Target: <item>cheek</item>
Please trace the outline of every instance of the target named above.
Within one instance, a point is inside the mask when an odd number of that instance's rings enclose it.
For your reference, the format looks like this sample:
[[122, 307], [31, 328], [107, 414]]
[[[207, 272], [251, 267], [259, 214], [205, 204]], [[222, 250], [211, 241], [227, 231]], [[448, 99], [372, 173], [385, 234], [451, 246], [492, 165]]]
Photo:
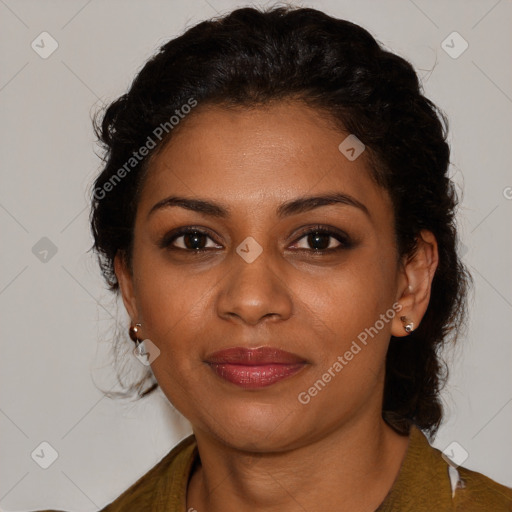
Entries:
[[161, 354], [151, 363], [152, 370], [162, 390], [172, 404], [188, 417], [193, 417], [194, 410], [188, 405], [195, 400], [197, 402], [198, 392], [193, 382], [198, 371], [204, 371], [199, 355], [202, 337], [201, 328], [204, 323], [205, 294], [209, 286], [206, 277], [192, 278], [183, 270], [171, 269], [169, 265], [160, 264], [157, 258], [145, 261], [141, 257], [136, 292], [139, 311], [145, 334], [159, 349]]
[[138, 308], [142, 318], [147, 326], [152, 329], [160, 329], [163, 324], [171, 326], [184, 317], [198, 299], [197, 287], [192, 285], [190, 269], [185, 265], [171, 264], [164, 250], [154, 247], [148, 237], [140, 236], [140, 242], [135, 244], [136, 248], [133, 257], [133, 271], [135, 278], [134, 282]]
[[324, 320], [326, 324], [333, 327], [334, 332], [341, 334], [342, 339], [352, 338], [365, 328], [373, 325], [380, 315], [392, 306], [394, 295], [394, 273], [391, 265], [376, 258], [369, 258], [362, 251], [358, 256], [353, 258], [351, 264], [332, 272], [322, 280], [311, 281], [301, 292], [302, 298], [310, 309], [313, 315]]
[[161, 255], [149, 250], [141, 250], [134, 255], [133, 263], [135, 292], [137, 301], [137, 307], [145, 336], [151, 339], [159, 348], [166, 359], [178, 362], [181, 356], [179, 347], [190, 347], [190, 343], [194, 338], [195, 326], [201, 326], [202, 312], [205, 306], [205, 294], [213, 284], [209, 282], [206, 275], [192, 277], [186, 267], [172, 266]]
[[372, 271], [367, 265], [353, 266], [350, 272], [333, 275], [329, 281], [329, 285], [320, 292], [318, 287], [309, 289], [310, 326], [315, 324], [315, 318], [325, 334], [314, 342], [318, 345], [315, 352], [316, 361], [311, 374], [303, 383], [298, 398], [301, 404], [307, 403], [303, 412], [307, 412], [314, 418], [322, 417], [326, 424], [336, 424], [339, 420], [340, 415], [350, 414], [363, 403], [367, 404], [380, 401], [377, 392], [380, 388], [384, 374], [386, 355], [390, 336], [391, 322], [397, 312], [392, 307], [393, 303], [392, 294], [388, 291], [389, 285], [387, 275], [381, 272], [378, 265], [374, 265]]
[[321, 379], [324, 375], [326, 380], [330, 380], [329, 375], [325, 375], [329, 370], [337, 376], [329, 385], [331, 394], [346, 396], [347, 389], [354, 398], [369, 393], [382, 376], [390, 335], [392, 321], [397, 313], [393, 307], [394, 301], [394, 267], [392, 255], [382, 255], [379, 259], [363, 251], [344, 269], [333, 273], [319, 286], [318, 282], [304, 290], [304, 297], [308, 297], [309, 316], [312, 324], [317, 320], [318, 324], [323, 326], [324, 335], [320, 339], [317, 352], [318, 364], [315, 370], [315, 376]]

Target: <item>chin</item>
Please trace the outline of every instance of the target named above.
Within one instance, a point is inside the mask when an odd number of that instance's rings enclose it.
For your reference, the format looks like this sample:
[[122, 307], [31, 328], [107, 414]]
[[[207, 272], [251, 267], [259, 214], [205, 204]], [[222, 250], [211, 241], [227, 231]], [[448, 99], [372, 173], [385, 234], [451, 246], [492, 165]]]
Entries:
[[[263, 451], [274, 450], [278, 451], [288, 449], [292, 443], [296, 443], [296, 438], [301, 436], [301, 429], [306, 427], [303, 416], [303, 410], [301, 415], [290, 414], [289, 409], [278, 406], [274, 407], [255, 403], [249, 406], [246, 401], [238, 406], [232, 407], [226, 404], [225, 409], [219, 408], [215, 409], [215, 415], [206, 415], [199, 413], [203, 418], [209, 432], [224, 443], [235, 448], [248, 451], [255, 450]], [[289, 435], [294, 432], [294, 439]], [[212, 423], [212, 416], [216, 421]]]

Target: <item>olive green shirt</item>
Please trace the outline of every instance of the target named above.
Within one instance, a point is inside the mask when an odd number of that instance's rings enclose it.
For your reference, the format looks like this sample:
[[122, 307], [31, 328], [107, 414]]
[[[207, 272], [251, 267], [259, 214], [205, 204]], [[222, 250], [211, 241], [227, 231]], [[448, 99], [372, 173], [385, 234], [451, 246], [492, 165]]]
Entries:
[[[393, 485], [385, 499], [375, 512], [445, 512], [452, 511], [475, 512], [512, 512], [512, 488], [504, 486], [479, 473], [460, 467], [455, 469], [444, 460], [440, 451], [430, 445], [424, 433], [412, 424], [409, 444], [402, 465]], [[187, 512], [186, 505], [187, 485], [195, 466], [199, 461], [197, 445], [194, 435], [190, 435], [179, 443], [151, 469], [101, 512]]]

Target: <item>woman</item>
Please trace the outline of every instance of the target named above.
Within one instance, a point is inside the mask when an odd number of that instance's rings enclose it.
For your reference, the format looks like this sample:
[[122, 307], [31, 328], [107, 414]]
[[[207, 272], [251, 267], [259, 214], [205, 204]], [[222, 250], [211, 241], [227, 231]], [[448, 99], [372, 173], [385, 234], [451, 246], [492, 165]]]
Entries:
[[131, 319], [130, 333], [138, 357], [152, 370], [138, 386], [142, 395], [159, 385], [171, 403], [190, 421], [194, 431], [104, 511], [319, 511], [511, 511], [512, 490], [459, 465], [429, 445], [443, 417], [439, 394], [445, 377], [438, 350], [454, 338], [464, 319], [466, 291], [470, 278], [456, 253], [455, 208], [458, 200], [447, 174], [450, 156], [444, 115], [422, 93], [411, 64], [382, 48], [364, 28], [311, 9], [277, 8], [262, 11], [246, 8], [196, 26], [164, 45], [139, 73], [128, 92], [108, 107], [97, 130], [106, 150], [104, 169], [95, 182], [91, 223], [102, 271], [113, 292], [120, 293]]

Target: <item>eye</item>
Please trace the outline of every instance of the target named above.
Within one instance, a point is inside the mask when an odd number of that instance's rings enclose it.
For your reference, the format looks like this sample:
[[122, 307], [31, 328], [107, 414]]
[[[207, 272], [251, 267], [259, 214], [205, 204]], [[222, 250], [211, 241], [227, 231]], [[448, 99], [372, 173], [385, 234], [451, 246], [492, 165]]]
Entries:
[[299, 241], [303, 240], [303, 245], [296, 248], [299, 250], [304, 250], [321, 254], [349, 248], [353, 245], [348, 235], [340, 231], [320, 226], [317, 226], [302, 233], [302, 236], [297, 240]]
[[[353, 246], [349, 236], [341, 231], [330, 228], [320, 226], [316, 226], [303, 232], [297, 240], [294, 250], [307, 251], [314, 254], [323, 254], [349, 248]], [[222, 249], [222, 246], [216, 243], [208, 231], [193, 227], [182, 228], [165, 235], [158, 245], [162, 248], [173, 251], [186, 251], [194, 254], [205, 253], [211, 250]]]
[[[205, 252], [209, 250], [223, 248], [215, 243], [208, 232], [195, 228], [184, 228], [165, 236], [159, 244], [160, 247], [169, 249], [170, 250], [184, 250], [197, 253]], [[209, 245], [208, 244], [208, 240], [214, 243]]]

